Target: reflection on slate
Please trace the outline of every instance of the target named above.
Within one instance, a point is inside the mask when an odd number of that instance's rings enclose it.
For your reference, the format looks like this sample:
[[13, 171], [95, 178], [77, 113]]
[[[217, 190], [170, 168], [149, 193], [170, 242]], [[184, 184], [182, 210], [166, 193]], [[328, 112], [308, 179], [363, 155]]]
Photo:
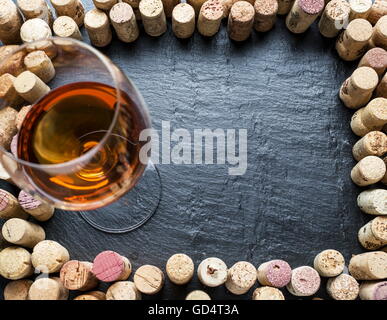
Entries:
[[[171, 121], [172, 129], [184, 128], [192, 132], [196, 128], [248, 129], [248, 169], [244, 176], [229, 176], [226, 165], [159, 165], [163, 186], [163, 195], [158, 210], [153, 218], [139, 230], [121, 235], [110, 235], [94, 230], [76, 213], [58, 211], [52, 220], [44, 224], [48, 239], [57, 240], [70, 250], [71, 258], [91, 261], [101, 250], [112, 249], [132, 260], [134, 270], [144, 264], [152, 264], [165, 269], [165, 263], [172, 254], [182, 252], [191, 256], [197, 266], [202, 259], [213, 256], [221, 258], [230, 266], [240, 260], [247, 260], [256, 265], [273, 258], [287, 260], [292, 267], [312, 264], [314, 256], [323, 249], [333, 248], [342, 252], [348, 262], [352, 254], [362, 252], [357, 240], [357, 231], [368, 219], [356, 207], [356, 199], [359, 189], [351, 183], [349, 174], [354, 163], [350, 150], [356, 138], [350, 130], [349, 123], [352, 112], [342, 106], [336, 95], [342, 82], [352, 71], [355, 65], [342, 62], [334, 51], [334, 42], [325, 40], [319, 35], [316, 24], [303, 35], [295, 36], [287, 31], [283, 18], [279, 18], [274, 30], [264, 35], [255, 34], [244, 44], [235, 44], [229, 40], [224, 24], [214, 39], [206, 39], [195, 33], [193, 38], [186, 41], [178, 41], [170, 30], [160, 38], [152, 38], [142, 33], [138, 41], [131, 45], [114, 41], [111, 46], [103, 50], [136, 83], [149, 106], [155, 129], [160, 129], [162, 120]], [[190, 290], [202, 288], [196, 277], [186, 286], [178, 287], [168, 281], [164, 289], [155, 297], [165, 299], [183, 299]], [[224, 287], [206, 290], [213, 299], [251, 299], [251, 292], [241, 297], [231, 295]], [[1, 188], [17, 191], [2, 182]], [[0, 280], [1, 291], [7, 281]], [[325, 289], [318, 295], [325, 298]], [[284, 290], [287, 298], [293, 298]]]

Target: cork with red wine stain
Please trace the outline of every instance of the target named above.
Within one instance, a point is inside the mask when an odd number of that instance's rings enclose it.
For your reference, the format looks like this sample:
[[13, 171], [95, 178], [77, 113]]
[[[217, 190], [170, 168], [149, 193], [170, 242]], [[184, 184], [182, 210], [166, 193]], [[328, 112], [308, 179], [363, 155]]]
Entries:
[[4, 190], [0, 190], [0, 218], [5, 219], [18, 218], [23, 219], [27, 219], [28, 215], [21, 207], [18, 202], [16, 198], [11, 194], [8, 192]]
[[312, 296], [317, 292], [320, 287], [321, 282], [321, 278], [316, 270], [308, 266], [302, 266], [293, 270], [292, 273], [291, 280], [287, 286], [288, 291], [292, 294], [296, 296]]
[[286, 24], [289, 30], [294, 33], [302, 33], [306, 31], [317, 18], [324, 8], [324, 0], [296, 0], [293, 5], [293, 6], [286, 19]]
[[360, 299], [363, 300], [387, 300], [387, 281], [366, 281], [368, 282], [363, 282], [360, 286]]
[[289, 282], [291, 278], [291, 274], [292, 272], [291, 268], [287, 262], [282, 260], [271, 260], [273, 261], [266, 262], [262, 264], [258, 267], [257, 274], [257, 278], [261, 285], [274, 287], [279, 288], [286, 286]]
[[369, 50], [362, 58], [359, 63], [358, 67], [366, 66], [371, 68], [375, 70], [379, 76], [380, 78], [385, 73], [387, 66], [387, 51], [381, 48], [376, 47]]
[[94, 259], [92, 271], [99, 280], [105, 282], [110, 282], [122, 280], [127, 280], [131, 273], [132, 269], [130, 261], [126, 258], [113, 251], [104, 251], [97, 255], [95, 259]]
[[50, 219], [53, 215], [55, 210], [54, 206], [51, 205], [45, 202], [43, 202], [33, 197], [24, 191], [22, 190], [19, 195], [18, 198], [19, 203], [23, 209], [25, 211], [35, 218], [36, 219], [40, 221], [46, 221]]

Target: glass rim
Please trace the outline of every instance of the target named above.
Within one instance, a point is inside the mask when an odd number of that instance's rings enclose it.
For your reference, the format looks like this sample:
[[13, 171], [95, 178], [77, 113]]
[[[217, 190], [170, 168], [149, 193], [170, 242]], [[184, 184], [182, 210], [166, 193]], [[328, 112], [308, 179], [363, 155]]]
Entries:
[[[8, 157], [22, 165], [41, 170], [58, 169], [75, 166], [92, 158], [103, 146], [111, 135], [116, 124], [121, 107], [121, 103], [119, 102], [114, 111], [114, 115], [108, 129], [98, 144], [77, 158], [62, 163], [52, 164], [40, 164], [23, 160], [14, 155], [1, 146], [0, 147], [0, 151]], [[119, 89], [119, 82], [117, 78], [116, 71], [114, 68], [118, 68], [108, 57], [90, 45], [75, 39], [71, 38], [57, 37], [53, 36], [48, 38], [39, 40], [33, 42], [25, 43], [21, 45], [6, 56], [0, 63], [0, 65], [2, 64], [14, 54], [34, 44], [40, 43], [43, 41], [52, 41], [55, 43], [56, 40], [65, 41], [69, 41], [78, 46], [87, 50], [96, 56], [103, 64], [109, 72], [113, 80], [118, 102], [119, 101], [121, 101], [121, 93]], [[146, 105], [141, 95], [139, 95], [142, 106], [149, 117]], [[134, 88], [138, 94], [139, 92], [135, 85], [127, 78]]]

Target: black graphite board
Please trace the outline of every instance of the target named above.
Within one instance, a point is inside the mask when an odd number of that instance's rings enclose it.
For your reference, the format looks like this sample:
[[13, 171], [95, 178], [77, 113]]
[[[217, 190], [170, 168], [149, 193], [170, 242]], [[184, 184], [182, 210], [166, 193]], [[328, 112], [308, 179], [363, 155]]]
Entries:
[[[160, 129], [162, 120], [171, 121], [172, 129], [185, 128], [191, 132], [196, 128], [244, 128], [248, 130], [248, 169], [244, 176], [229, 176], [225, 165], [159, 165], [164, 190], [160, 205], [154, 217], [141, 229], [122, 235], [110, 235], [93, 229], [73, 212], [58, 211], [52, 220], [44, 224], [48, 239], [57, 240], [70, 250], [71, 258], [91, 261], [102, 250], [114, 250], [128, 257], [132, 262], [135, 269], [144, 264], [152, 264], [164, 269], [167, 260], [173, 253], [184, 252], [191, 256], [197, 266], [202, 259], [213, 256], [221, 258], [230, 266], [238, 261], [245, 260], [257, 265], [273, 258], [286, 260], [294, 267], [312, 264], [314, 256], [322, 250], [332, 248], [342, 251], [348, 263], [351, 255], [362, 251], [357, 241], [357, 230], [369, 219], [356, 207], [356, 197], [361, 190], [351, 182], [350, 171], [355, 163], [351, 154], [351, 148], [357, 138], [350, 130], [349, 122], [353, 112], [342, 106], [337, 95], [340, 85], [355, 67], [356, 63], [346, 63], [339, 59], [334, 49], [334, 40], [327, 40], [320, 36], [316, 23], [303, 35], [293, 35], [287, 30], [283, 18], [279, 18], [275, 28], [267, 34], [253, 33], [249, 40], [240, 44], [229, 41], [225, 23], [218, 34], [209, 40], [196, 33], [190, 40], [182, 41], [175, 38], [169, 24], [167, 33], [158, 38], [151, 38], [142, 31], [139, 39], [133, 44], [124, 44], [115, 39], [109, 47], [102, 49], [137, 85], [149, 106], [154, 128]], [[167, 281], [163, 290], [156, 296], [144, 299], [183, 299], [190, 290], [203, 288], [196, 277], [186, 286], [178, 287]], [[214, 289], [205, 289], [213, 299], [251, 299], [252, 290], [244, 296], [234, 296], [221, 287]], [[12, 186], [1, 183], [0, 187], [12, 190]], [[0, 279], [0, 289], [4, 288], [7, 281]], [[317, 296], [326, 297], [325, 288]], [[283, 290], [289, 299], [295, 299]]]

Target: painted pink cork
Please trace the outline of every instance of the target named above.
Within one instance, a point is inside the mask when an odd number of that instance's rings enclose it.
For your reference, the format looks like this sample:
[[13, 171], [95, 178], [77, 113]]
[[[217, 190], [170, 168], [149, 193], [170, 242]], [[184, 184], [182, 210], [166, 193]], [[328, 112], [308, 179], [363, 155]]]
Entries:
[[378, 284], [376, 290], [375, 288], [374, 296], [374, 300], [387, 300], [387, 281], [385, 281]]
[[38, 200], [34, 198], [30, 195], [25, 192], [26, 191], [21, 191], [19, 194], [18, 199], [19, 203], [23, 209], [30, 210], [32, 210], [38, 208], [42, 203]]
[[299, 1], [298, 3], [301, 9], [306, 13], [311, 15], [315, 15], [319, 13], [323, 10], [325, 5], [325, 1], [323, 0], [297, 0]]
[[97, 255], [95, 259], [94, 259], [92, 271], [95, 275], [100, 281], [108, 282], [112, 282], [118, 280], [122, 274], [125, 268], [124, 262], [122, 257], [118, 253], [111, 251], [104, 251]]
[[0, 191], [0, 211], [2, 211], [7, 208], [7, 207], [9, 203], [9, 197], [7, 193], [1, 190]]
[[313, 268], [306, 266], [293, 269], [292, 274], [291, 283], [295, 290], [299, 291], [302, 295], [309, 296], [315, 294], [318, 290], [320, 286], [321, 280], [319, 275], [317, 271]]
[[274, 287], [280, 288], [285, 286], [289, 283], [291, 279], [291, 275], [292, 271], [290, 266], [286, 261], [280, 260], [272, 260], [266, 267], [266, 277], [270, 284]]

